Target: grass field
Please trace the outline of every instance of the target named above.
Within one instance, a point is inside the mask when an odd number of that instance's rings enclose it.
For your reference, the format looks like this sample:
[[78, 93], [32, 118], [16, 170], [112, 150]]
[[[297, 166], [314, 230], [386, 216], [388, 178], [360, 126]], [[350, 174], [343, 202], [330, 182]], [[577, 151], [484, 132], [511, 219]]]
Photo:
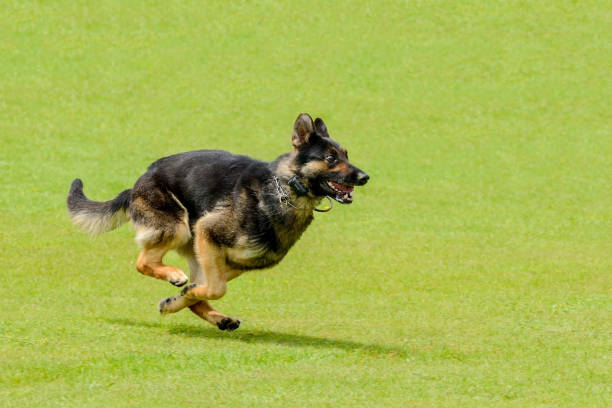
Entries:
[[[0, 407], [155, 407], [182, 406], [239, 407], [605, 407], [612, 402], [612, 8], [609, 2], [385, 1], [368, 2], [176, 1], [6, 1], [0, 3], [0, 194], [1, 252], [5, 266], [0, 281]], [[141, 276], [134, 267], [138, 251], [130, 226], [90, 239], [69, 223], [64, 200], [72, 178], [81, 177], [90, 198], [105, 201], [130, 186], [154, 159], [177, 152], [202, 148], [220, 148], [270, 161], [288, 150], [292, 123], [300, 111], [324, 117], [333, 137], [349, 149], [352, 161], [371, 175], [370, 183], [356, 192], [354, 203], [320, 215], [283, 262], [272, 270], [247, 274], [230, 284], [228, 294], [214, 304], [223, 312], [244, 319], [236, 333], [220, 332], [187, 311], [161, 319], [156, 301], [178, 292], [170, 284]], [[184, 260], [172, 253], [167, 262], [187, 269]]]

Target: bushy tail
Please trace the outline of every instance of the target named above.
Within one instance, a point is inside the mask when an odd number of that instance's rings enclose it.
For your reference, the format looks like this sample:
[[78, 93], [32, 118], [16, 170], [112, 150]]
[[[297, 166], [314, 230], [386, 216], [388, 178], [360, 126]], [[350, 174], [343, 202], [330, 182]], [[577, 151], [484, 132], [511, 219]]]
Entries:
[[77, 178], [72, 183], [67, 199], [67, 207], [72, 222], [88, 233], [94, 235], [100, 234], [116, 228], [129, 220], [127, 212], [130, 202], [131, 189], [122, 192], [112, 200], [104, 202], [97, 202], [89, 200], [83, 193], [83, 184], [81, 180]]

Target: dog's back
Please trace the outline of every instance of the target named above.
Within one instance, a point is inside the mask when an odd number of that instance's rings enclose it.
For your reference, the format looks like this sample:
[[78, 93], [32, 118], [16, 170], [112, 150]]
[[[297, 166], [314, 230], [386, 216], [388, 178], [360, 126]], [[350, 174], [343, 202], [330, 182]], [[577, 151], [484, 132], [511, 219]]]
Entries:
[[[167, 197], [171, 194], [184, 206], [187, 211], [191, 224], [205, 213], [212, 210], [218, 205], [227, 205], [234, 201], [234, 194], [238, 194], [245, 189], [258, 187], [262, 180], [268, 180], [272, 175], [269, 164], [243, 155], [238, 155], [219, 150], [198, 150], [165, 157], [154, 162], [135, 184], [132, 190], [132, 198], [143, 197], [155, 208], [172, 210], [173, 205], [174, 199], [168, 201]], [[153, 193], [157, 190], [164, 190], [170, 194], [159, 193]]]

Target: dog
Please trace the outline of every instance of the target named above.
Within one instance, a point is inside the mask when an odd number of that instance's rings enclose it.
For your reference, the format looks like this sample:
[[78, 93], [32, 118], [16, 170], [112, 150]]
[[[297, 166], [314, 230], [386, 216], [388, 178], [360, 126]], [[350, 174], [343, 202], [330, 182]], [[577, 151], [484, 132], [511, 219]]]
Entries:
[[88, 233], [95, 235], [111, 230], [130, 220], [136, 231], [136, 241], [142, 248], [135, 267], [142, 274], [167, 281], [178, 287], [185, 286], [189, 280], [182, 270], [162, 263], [164, 255], [171, 250], [176, 250], [189, 262], [190, 282], [178, 295], [164, 299], [158, 304], [161, 314], [173, 313], [187, 307], [198, 316], [222, 330], [232, 331], [240, 327], [240, 320], [218, 312], [210, 306], [209, 301], [221, 298], [226, 292], [228, 282], [249, 270], [269, 268], [279, 263], [313, 220], [313, 212], [324, 198], [331, 197], [344, 205], [353, 202], [353, 187], [365, 185], [369, 178], [367, 174], [349, 162], [347, 150], [331, 138], [323, 120], [303, 113], [296, 118], [291, 139], [292, 150], [269, 163], [219, 150], [198, 150], [165, 157], [155, 161], [130, 189], [123, 191], [114, 199], [104, 202], [91, 201], [83, 194], [83, 182], [78, 178], [73, 181], [67, 199], [67, 207], [72, 222]]

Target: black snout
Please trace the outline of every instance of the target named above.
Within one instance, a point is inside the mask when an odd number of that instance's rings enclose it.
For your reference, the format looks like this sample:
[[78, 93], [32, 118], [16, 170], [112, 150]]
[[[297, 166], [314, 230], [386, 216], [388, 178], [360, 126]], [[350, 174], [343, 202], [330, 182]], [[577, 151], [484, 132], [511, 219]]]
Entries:
[[369, 179], [369, 175], [363, 172], [364, 171], [359, 171], [356, 176], [356, 185], [365, 185]]

